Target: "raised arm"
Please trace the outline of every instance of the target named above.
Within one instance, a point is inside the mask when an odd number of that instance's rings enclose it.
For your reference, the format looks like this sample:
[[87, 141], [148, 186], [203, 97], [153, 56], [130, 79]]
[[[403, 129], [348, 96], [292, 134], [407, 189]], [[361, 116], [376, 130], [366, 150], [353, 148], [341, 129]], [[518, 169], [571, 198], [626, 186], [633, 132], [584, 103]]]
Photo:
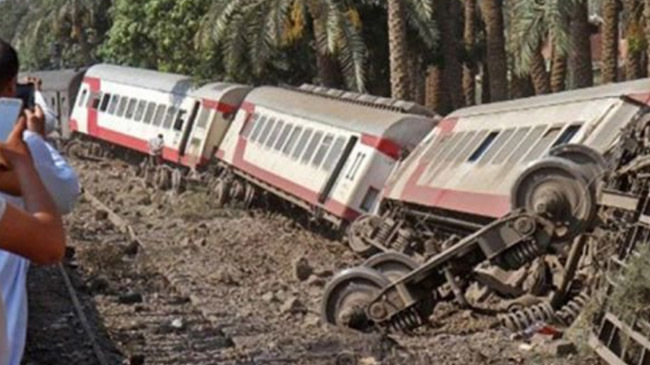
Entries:
[[26, 127], [27, 120], [34, 117], [33, 113], [26, 111], [9, 138], [6, 144], [0, 146], [1, 165], [14, 171], [17, 178], [25, 205], [25, 211], [8, 204], [4, 200], [0, 202], [0, 213], [4, 213], [0, 218], [0, 248], [24, 257], [38, 264], [48, 264], [57, 262], [62, 259], [65, 248], [65, 235], [62, 222], [56, 207], [40, 179], [36, 171], [27, 147], [22, 138], [22, 134]]

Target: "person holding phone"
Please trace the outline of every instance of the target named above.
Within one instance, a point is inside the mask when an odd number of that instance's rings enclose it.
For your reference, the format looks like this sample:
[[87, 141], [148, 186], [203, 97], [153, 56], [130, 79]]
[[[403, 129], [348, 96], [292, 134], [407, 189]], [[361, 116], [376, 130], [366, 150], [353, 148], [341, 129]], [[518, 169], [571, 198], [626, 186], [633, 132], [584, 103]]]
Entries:
[[[0, 200], [7, 202], [11, 208], [7, 212], [24, 208], [24, 212], [32, 212], [34, 203], [32, 197], [34, 186], [24, 186], [35, 178], [43, 189], [42, 193], [53, 203], [54, 213], [62, 215], [71, 211], [80, 192], [79, 182], [75, 172], [52, 146], [43, 139], [47, 131], [45, 127], [48, 114], [54, 115], [43, 101], [42, 106], [37, 97], [33, 110], [25, 110], [18, 126], [18, 130], [7, 143], [9, 147], [18, 144], [25, 148], [25, 152], [30, 156], [29, 162], [36, 176], [28, 176], [26, 180], [22, 165], [8, 162], [4, 169], [0, 158]], [[60, 241], [52, 242], [51, 238], [57, 236], [24, 235], [21, 248], [30, 252], [17, 252], [15, 246], [6, 246], [5, 238], [0, 231], [0, 298], [5, 304], [0, 312], [5, 315], [6, 323], [5, 330], [0, 333], [7, 333], [8, 350], [0, 353], [8, 353], [10, 365], [19, 365], [23, 354], [27, 327], [27, 273], [30, 262], [45, 264], [60, 261], [65, 245]], [[7, 43], [0, 39], [0, 97], [13, 98], [17, 96], [17, 81], [19, 62], [16, 51]], [[32, 227], [34, 231], [48, 233], [46, 229]], [[0, 155], [3, 147], [0, 139]], [[0, 230], [4, 227], [0, 219]]]

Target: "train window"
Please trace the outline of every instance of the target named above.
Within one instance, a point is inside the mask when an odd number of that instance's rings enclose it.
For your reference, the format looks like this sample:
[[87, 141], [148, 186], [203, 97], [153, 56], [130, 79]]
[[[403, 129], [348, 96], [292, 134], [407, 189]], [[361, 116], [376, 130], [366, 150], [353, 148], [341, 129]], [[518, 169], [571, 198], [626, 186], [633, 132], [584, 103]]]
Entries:
[[319, 131], [317, 131], [314, 135], [309, 144], [301, 160], [302, 164], [306, 164], [311, 160], [314, 155], [316, 151], [317, 146], [320, 144], [323, 134], [323, 132]]
[[98, 93], [93, 95], [92, 101], [91, 108], [96, 110], [99, 108], [101, 99], [102, 99], [103, 93], [101, 92]]
[[374, 206], [377, 199], [379, 195], [379, 190], [372, 187], [370, 187], [367, 192], [361, 204], [360, 208], [366, 212], [370, 212]]
[[170, 129], [172, 126], [172, 124], [177, 113], [177, 108], [170, 106], [167, 110], [164, 120], [163, 124], [163, 128], [166, 129]]
[[166, 106], [162, 104], [160, 104], [157, 109], [155, 114], [153, 122], [154, 126], [159, 126], [161, 125], [165, 114]]
[[142, 100], [141, 99], [138, 103], [135, 114], [135, 121], [137, 122], [141, 121], [144, 114], [147, 103], [146, 101]]
[[545, 152], [546, 152], [553, 142], [557, 137], [559, 135], [562, 128], [560, 127], [554, 127], [550, 128], [534, 146], [526, 156], [523, 161], [525, 162], [534, 160], [538, 158]]
[[111, 98], [111, 94], [107, 93], [105, 93], [103, 98], [101, 102], [100, 111], [102, 112], [106, 112], [107, 108], [108, 108], [109, 102]]
[[343, 151], [345, 143], [345, 137], [338, 137], [323, 164], [323, 169], [330, 172], [332, 168], [339, 159]]
[[152, 120], [153, 116], [155, 112], [156, 107], [156, 103], [152, 102], [149, 102], [143, 121], [146, 124], [150, 124]]
[[267, 149], [274, 145], [284, 125], [284, 121], [283, 120], [279, 120], [276, 124], [270, 136], [267, 141], [266, 145]]
[[312, 162], [312, 166], [316, 167], [320, 167], [321, 164], [325, 158], [325, 157], [331, 146], [334, 139], [334, 137], [332, 134], [328, 134], [323, 140]]
[[255, 142], [258, 138], [265, 125], [267, 118], [266, 116], [262, 116], [256, 124], [252, 134], [251, 140]]
[[457, 157], [462, 150], [470, 141], [476, 132], [474, 131], [470, 132], [461, 132], [456, 136], [452, 137], [451, 145], [454, 147], [449, 149], [451, 150], [445, 155], [444, 161], [451, 161]]
[[187, 113], [187, 111], [181, 109], [179, 112], [173, 127], [175, 131], [180, 131], [183, 129], [184, 121], [185, 123], [184, 117]]
[[275, 118], [271, 118], [266, 125], [260, 137], [259, 142], [263, 146], [267, 139], [275, 124], [276, 119]]
[[495, 140], [499, 134], [498, 130], [495, 132], [491, 132], [483, 141], [479, 146], [471, 155], [468, 160], [468, 162], [474, 162], [476, 161], [485, 153]]
[[471, 154], [476, 150], [476, 146], [480, 145], [484, 139], [488, 136], [489, 130], [482, 130], [475, 134], [472, 140], [461, 151], [455, 161], [458, 162], [462, 162], [467, 161]]
[[281, 148], [285, 143], [294, 125], [287, 123], [282, 131], [278, 140], [274, 147], [275, 150], [280, 151]]
[[501, 133], [490, 148], [488, 149], [483, 158], [482, 157], [480, 163], [486, 163], [490, 161], [501, 149], [509, 139], [513, 135], [515, 130], [514, 128], [510, 128]]
[[523, 140], [530, 130], [528, 126], [523, 128], [519, 129], [518, 128], [512, 138], [508, 141], [506, 145], [501, 149], [492, 162], [492, 164], [498, 164], [503, 163], [506, 159], [513, 151]]
[[120, 102], [118, 109], [117, 114], [118, 117], [122, 117], [124, 114], [126, 110], [128, 99], [127, 97], [121, 97]]
[[363, 163], [366, 157], [366, 154], [364, 153], [359, 152], [347, 176], [348, 180], [354, 180], [358, 171], [360, 167]]
[[282, 151], [282, 153], [283, 153], [287, 155], [293, 150], [303, 129], [300, 126], [296, 126], [291, 132], [291, 134], [287, 142]]
[[300, 139], [297, 146], [292, 155], [292, 158], [296, 159], [300, 156], [301, 156], [313, 132], [311, 128], [306, 130], [305, 131], [300, 138]]
[[88, 90], [86, 89], [85, 88], [82, 92], [82, 93], [79, 100], [78, 107], [81, 107], [85, 105], [87, 94], [88, 96]]
[[530, 132], [522, 142], [510, 156], [507, 163], [512, 163], [517, 161], [529, 151], [531, 147], [538, 138], [543, 134], [547, 127], [546, 125], [542, 125], [535, 128]]
[[201, 107], [201, 111], [198, 118], [197, 123], [197, 127], [202, 128], [206, 128], [211, 111], [212, 110], [205, 107]]
[[250, 119], [246, 122], [244, 127], [241, 133], [242, 136], [247, 139], [250, 135], [252, 130], [254, 129], [259, 117], [257, 114], [255, 114], [250, 116]]
[[569, 143], [581, 128], [581, 125], [572, 125], [567, 128], [553, 144], [553, 147]]
[[127, 119], [132, 119], [135, 111], [136, 105], [138, 101], [138, 100], [134, 98], [130, 98], [132, 99], [129, 99], [128, 106], [124, 117]]
[[119, 97], [117, 94], [113, 94], [108, 108], [108, 113], [112, 115], [114, 115], [116, 111], [119, 104]]

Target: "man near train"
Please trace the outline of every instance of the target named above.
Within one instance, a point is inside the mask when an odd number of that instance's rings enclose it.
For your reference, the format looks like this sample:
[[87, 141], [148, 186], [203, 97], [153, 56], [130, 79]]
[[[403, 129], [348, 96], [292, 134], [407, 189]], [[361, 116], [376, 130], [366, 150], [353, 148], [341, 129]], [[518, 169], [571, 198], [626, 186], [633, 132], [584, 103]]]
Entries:
[[[36, 80], [35, 107], [35, 117], [28, 120], [27, 128], [22, 137], [32, 157], [36, 171], [57, 207], [60, 213], [65, 214], [71, 211], [80, 191], [77, 175], [58, 152], [44, 140], [44, 134], [51, 130], [55, 124], [56, 115], [51, 110], [38, 90], [40, 83]], [[9, 365], [19, 365], [23, 354], [27, 327], [27, 291], [26, 284], [29, 261], [19, 256], [0, 250], [0, 286], [5, 306], [6, 330], [9, 343]], [[15, 49], [0, 39], [0, 97], [15, 97], [17, 90], [17, 82], [19, 62]], [[0, 196], [17, 206], [22, 206], [20, 186], [16, 176], [12, 171], [0, 172]]]

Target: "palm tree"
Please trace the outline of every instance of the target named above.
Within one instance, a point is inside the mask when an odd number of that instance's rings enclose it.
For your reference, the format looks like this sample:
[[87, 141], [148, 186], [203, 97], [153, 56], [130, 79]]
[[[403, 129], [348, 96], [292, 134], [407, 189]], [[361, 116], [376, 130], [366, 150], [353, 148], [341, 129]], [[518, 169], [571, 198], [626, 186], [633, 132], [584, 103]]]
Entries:
[[443, 61], [443, 80], [445, 82], [452, 108], [457, 109], [466, 106], [465, 97], [463, 93], [462, 82], [463, 77], [462, 72], [462, 66], [460, 61], [459, 36], [461, 35], [456, 32], [459, 27], [458, 23], [461, 18], [460, 2], [456, 0], [437, 0], [436, 5], [437, 20], [440, 31], [445, 36], [440, 39], [440, 50]]
[[233, 78], [245, 77], [249, 71], [258, 76], [263, 74], [275, 55], [284, 48], [307, 36], [312, 37], [321, 81], [329, 86], [337, 79], [336, 70], [340, 70], [348, 87], [359, 91], [365, 91], [365, 76], [366, 48], [361, 33], [354, 7], [349, 4], [333, 0], [215, 0], [212, 5], [203, 23], [199, 38], [205, 45], [207, 36], [222, 50], [226, 72]]
[[[645, 25], [644, 30], [646, 41], [646, 42], [650, 42], [650, 0], [644, 0], [644, 13], [643, 11], [644, 21]], [[650, 46], [649, 48], [648, 46], [646, 50], [647, 54], [646, 59], [650, 60]], [[648, 66], [647, 75], [650, 75], [650, 61], [649, 61]]]
[[569, 55], [569, 68], [571, 69], [572, 81], [571, 83], [573, 88], [581, 88], [593, 86], [593, 68], [592, 53], [590, 37], [591, 35], [589, 19], [589, 5], [588, 0], [577, 0], [575, 2], [571, 20], [571, 39], [572, 51]]
[[603, 0], [603, 14], [602, 37], [602, 48], [601, 63], [602, 83], [609, 83], [617, 81], [618, 65], [619, 17], [618, 0]]
[[463, 65], [463, 92], [465, 99], [465, 103], [468, 105], [474, 105], [476, 97], [476, 88], [475, 81], [477, 72], [476, 55], [475, 57], [477, 37], [476, 0], [464, 0], [464, 30], [463, 34], [465, 55], [465, 61]]
[[[566, 74], [566, 56], [570, 47], [569, 28], [569, 22], [573, 7], [573, 0], [548, 0], [538, 1], [518, 0], [513, 6], [513, 17], [511, 47], [515, 60], [515, 71], [519, 74], [531, 74], [537, 95], [552, 91], [559, 91], [564, 89]], [[552, 82], [549, 82], [549, 76], [546, 70], [546, 64], [541, 53], [542, 48], [548, 41], [552, 51]]]
[[387, 0], [387, 4], [389, 43], [390, 65], [391, 87], [391, 97], [398, 99], [410, 99], [409, 90], [409, 78], [407, 66], [407, 52], [406, 21], [404, 6], [401, 0]]
[[480, 0], [480, 6], [486, 27], [487, 68], [489, 75], [489, 87], [490, 97], [492, 101], [498, 101], [507, 99], [508, 95], [507, 66], [507, 59], [505, 47], [504, 22], [503, 15], [503, 4], [502, 0]]
[[627, 48], [625, 64], [625, 76], [626, 80], [632, 80], [640, 78], [645, 74], [645, 70], [641, 63], [643, 54], [647, 46], [647, 43], [643, 33], [642, 24], [642, 12], [641, 3], [637, 0], [623, 0], [623, 11], [625, 18], [625, 38], [627, 41]]

